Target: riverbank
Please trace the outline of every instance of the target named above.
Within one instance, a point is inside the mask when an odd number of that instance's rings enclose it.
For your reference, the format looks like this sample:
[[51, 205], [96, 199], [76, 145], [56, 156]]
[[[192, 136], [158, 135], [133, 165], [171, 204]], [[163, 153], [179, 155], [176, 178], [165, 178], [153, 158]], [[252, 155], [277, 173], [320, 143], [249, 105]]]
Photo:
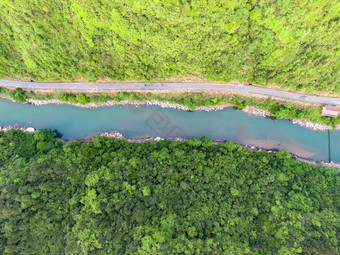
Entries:
[[[91, 108], [89, 109], [96, 108], [104, 107], [119, 106], [131, 105], [137, 107], [146, 105], [147, 106], [158, 106], [162, 108], [167, 108], [186, 111], [190, 111], [189, 107], [174, 103], [157, 101], [155, 100], [146, 100], [142, 101], [128, 100], [123, 100], [119, 102], [113, 101], [109, 101], [102, 103], [89, 103], [85, 104], [65, 102], [56, 99], [48, 100], [43, 100], [27, 99], [27, 103], [29, 103], [36, 106], [40, 106], [44, 105], [53, 104], [63, 105], [64, 104], [84, 108]], [[195, 111], [216, 111], [224, 109], [230, 107], [234, 106], [230, 104], [225, 104], [211, 107], [207, 107], [201, 106], [196, 107]]]
[[[336, 130], [340, 130], [340, 124], [339, 124], [334, 128], [330, 126], [306, 120], [307, 119], [302, 119], [300, 120], [292, 118], [288, 118], [288, 120], [292, 122], [294, 124], [296, 124], [311, 130], [319, 131]], [[251, 106], [246, 106], [242, 111], [250, 115], [265, 117], [275, 118], [275, 116], [268, 110], [264, 110]]]
[[[115, 139], [124, 139], [131, 143], [143, 143], [153, 141], [158, 142], [164, 140], [175, 142], [186, 142], [190, 139], [182, 138], [170, 138], [164, 139], [160, 137], [151, 137], [130, 138], [126, 137], [122, 134], [116, 131], [109, 132], [97, 132], [96, 134], [87, 137], [83, 139], [71, 139], [71, 140], [60, 138], [55, 138], [59, 140], [64, 144], [69, 144], [73, 142], [79, 142], [86, 143], [91, 142], [93, 137], [98, 136]], [[290, 153], [292, 159], [293, 159], [319, 167], [332, 167], [340, 169], [340, 162], [336, 162], [314, 161], [310, 160], [300, 156], [293, 153]], [[268, 146], [263, 146], [267, 148], [262, 148], [248, 144], [238, 144], [246, 149], [248, 149], [259, 152], [263, 152], [272, 154], [276, 154], [279, 150], [275, 148], [268, 148]], [[19, 125], [10, 126], [0, 127], [0, 132], [5, 132], [11, 129], [20, 130], [23, 132], [32, 134], [40, 131], [32, 127], [20, 127]], [[226, 142], [224, 141], [213, 141], [213, 145], [220, 145]]]

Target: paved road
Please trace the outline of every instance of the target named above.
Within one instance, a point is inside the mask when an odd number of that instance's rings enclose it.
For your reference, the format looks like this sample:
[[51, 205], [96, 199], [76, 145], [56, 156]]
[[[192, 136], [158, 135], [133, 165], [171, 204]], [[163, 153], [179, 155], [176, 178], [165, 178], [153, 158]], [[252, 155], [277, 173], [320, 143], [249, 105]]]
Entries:
[[50, 83], [28, 82], [16, 81], [0, 79], [0, 87], [20, 88], [27, 89], [65, 90], [130, 90], [215, 90], [239, 92], [263, 95], [294, 100], [315, 103], [322, 103], [340, 105], [340, 98], [325, 97], [308, 95], [307, 98], [303, 98], [304, 94], [283, 91], [247, 85], [221, 84], [197, 83], [151, 83], [147, 84], [143, 83]]

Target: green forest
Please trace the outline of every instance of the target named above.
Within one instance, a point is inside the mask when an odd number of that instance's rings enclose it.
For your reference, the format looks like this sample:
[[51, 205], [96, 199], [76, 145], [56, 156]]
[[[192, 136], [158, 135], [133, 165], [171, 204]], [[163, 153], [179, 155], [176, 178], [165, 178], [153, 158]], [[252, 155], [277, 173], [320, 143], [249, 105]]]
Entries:
[[0, 0], [0, 78], [31, 79], [38, 81], [72, 81], [77, 80], [100, 81], [129, 81], [134, 80], [149, 81], [165, 79], [172, 80], [181, 80], [185, 79], [198, 80], [204, 79], [227, 82], [231, 81], [243, 82], [265, 86], [274, 86], [311, 93], [317, 91], [333, 94], [340, 94], [339, 77], [339, 22], [340, 2], [332, 0], [149, 0], [48, 0]]
[[288, 152], [282, 151], [272, 154], [247, 150], [231, 142], [226, 142], [220, 145], [212, 145], [211, 138], [191, 139], [186, 142], [163, 141], [140, 144], [97, 136], [91, 142], [63, 144], [57, 132], [41, 130], [34, 134], [27, 134], [20, 131], [12, 130], [0, 133], [0, 254], [307, 254], [311, 255], [328, 254], [339, 254], [340, 228], [340, 173], [338, 169], [317, 167], [291, 159]]

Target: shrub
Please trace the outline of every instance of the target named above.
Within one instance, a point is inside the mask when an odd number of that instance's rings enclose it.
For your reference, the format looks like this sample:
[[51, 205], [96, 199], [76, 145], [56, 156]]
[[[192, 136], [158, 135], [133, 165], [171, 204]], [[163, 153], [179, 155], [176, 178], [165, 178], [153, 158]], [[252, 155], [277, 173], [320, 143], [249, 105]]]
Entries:
[[25, 103], [27, 98], [26, 94], [25, 93], [21, 88], [17, 88], [16, 90], [11, 92], [10, 96], [13, 100], [21, 103]]
[[88, 103], [90, 102], [88, 101], [90, 101], [88, 97], [83, 94], [77, 94], [75, 99], [77, 103], [83, 104], [84, 105]]
[[211, 138], [209, 137], [203, 137], [201, 140], [203, 148], [204, 147], [208, 147], [212, 146], [213, 142]]
[[188, 140], [187, 143], [189, 145], [193, 147], [197, 147], [201, 146], [202, 142], [199, 140], [195, 138], [192, 138]]

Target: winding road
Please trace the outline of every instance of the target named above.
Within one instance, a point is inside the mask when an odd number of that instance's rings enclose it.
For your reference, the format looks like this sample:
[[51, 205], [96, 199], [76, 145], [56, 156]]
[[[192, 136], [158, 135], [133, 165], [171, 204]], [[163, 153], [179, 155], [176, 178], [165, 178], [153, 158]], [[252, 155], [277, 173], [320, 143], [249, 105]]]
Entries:
[[307, 95], [299, 93], [282, 91], [273, 89], [241, 84], [236, 85], [234, 84], [199, 83], [65, 83], [33, 82], [17, 81], [0, 79], [0, 87], [15, 88], [47, 90], [92, 90], [96, 91], [103, 90], [200, 90], [229, 91], [234, 92], [255, 94], [287, 99], [305, 102], [338, 105], [340, 105], [340, 98], [319, 96]]

